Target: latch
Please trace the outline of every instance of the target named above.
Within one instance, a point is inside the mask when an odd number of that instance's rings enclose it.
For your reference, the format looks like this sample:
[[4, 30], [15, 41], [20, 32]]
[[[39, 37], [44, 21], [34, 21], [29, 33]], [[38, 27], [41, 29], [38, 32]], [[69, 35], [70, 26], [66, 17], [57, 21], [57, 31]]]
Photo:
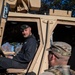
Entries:
[[8, 16], [9, 10], [9, 4], [7, 2], [5, 7], [4, 5], [3, 16], [2, 16], [5, 20]]

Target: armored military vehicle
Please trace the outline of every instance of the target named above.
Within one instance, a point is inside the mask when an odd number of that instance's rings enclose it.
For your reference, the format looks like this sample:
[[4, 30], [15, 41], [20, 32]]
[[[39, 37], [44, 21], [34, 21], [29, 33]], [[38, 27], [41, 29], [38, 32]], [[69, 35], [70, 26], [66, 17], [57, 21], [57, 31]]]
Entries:
[[[0, 46], [1, 46], [5, 43], [7, 42], [12, 43], [22, 43], [24, 39], [21, 34], [20, 30], [20, 26], [23, 24], [27, 24], [31, 26], [32, 28], [32, 32], [35, 36], [38, 42], [38, 46], [37, 51], [33, 59], [29, 64], [27, 68], [28, 69], [15, 69], [11, 68], [7, 69], [7, 74], [21, 74], [34, 75], [38, 75], [44, 71], [44, 70], [48, 69], [48, 62], [47, 58], [48, 52], [45, 50], [50, 47], [53, 41], [64, 41], [72, 45], [73, 49], [75, 45], [75, 18], [73, 17], [71, 17], [72, 12], [70, 11], [60, 10], [56, 10], [50, 9], [49, 11], [49, 15], [42, 15], [36, 14], [32, 14], [28, 11], [34, 11], [34, 10], [36, 11], [40, 9], [41, 5], [41, 1], [39, 0], [0, 0]], [[14, 54], [14, 52], [6, 51], [2, 50], [4, 51], [2, 51], [6, 57], [7, 56], [10, 54]], [[73, 63], [71, 62], [69, 64], [73, 65], [72, 68], [75, 69], [75, 67], [74, 66], [74, 60], [71, 59], [73, 58], [71, 58], [70, 62], [71, 60], [72, 62], [73, 60]], [[73, 56], [71, 56], [74, 57], [74, 53], [73, 51]]]

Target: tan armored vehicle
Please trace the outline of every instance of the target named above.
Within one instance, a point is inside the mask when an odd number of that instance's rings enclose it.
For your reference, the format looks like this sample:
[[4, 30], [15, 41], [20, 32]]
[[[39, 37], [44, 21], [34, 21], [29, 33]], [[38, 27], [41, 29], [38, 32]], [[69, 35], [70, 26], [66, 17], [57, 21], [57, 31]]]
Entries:
[[[43, 15], [33, 14], [29, 13], [30, 9], [32, 11], [36, 10], [37, 11], [40, 9], [41, 5], [41, 1], [39, 0], [0, 0], [0, 43], [1, 47], [4, 43], [8, 42], [11, 43], [15, 42], [17, 43], [21, 43], [23, 42], [23, 38], [20, 32], [20, 27], [23, 23], [31, 25], [33, 31], [32, 31], [36, 38], [38, 42], [38, 46], [37, 51], [33, 59], [28, 66], [28, 68], [26, 69], [16, 69], [10, 68], [12, 69], [7, 69], [7, 74], [13, 73], [20, 74], [34, 75], [38, 75], [44, 71], [44, 70], [48, 69], [48, 63], [47, 58], [48, 52], [45, 50], [50, 47], [53, 41], [64, 41], [72, 45], [73, 48], [75, 45], [75, 18], [73, 17], [71, 17], [72, 12], [70, 11], [58, 10], [54, 10], [50, 9], [49, 11], [49, 15]], [[4, 52], [5, 56], [8, 56], [10, 53], [11, 55], [15, 53], [16, 52], [4, 51], [3, 49], [3, 54]], [[70, 60], [72, 61], [71, 63], [73, 66], [72, 68], [74, 69], [74, 65], [72, 62], [73, 62], [75, 61], [73, 60], [74, 61]]]

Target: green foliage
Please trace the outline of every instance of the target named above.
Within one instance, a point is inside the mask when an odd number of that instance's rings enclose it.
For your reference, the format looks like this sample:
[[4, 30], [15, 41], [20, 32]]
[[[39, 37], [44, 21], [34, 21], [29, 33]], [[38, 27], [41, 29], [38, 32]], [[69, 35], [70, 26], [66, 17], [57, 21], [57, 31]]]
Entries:
[[40, 15], [41, 14], [47, 13], [48, 15], [49, 9], [55, 9], [64, 10], [68, 10], [73, 11], [73, 16], [75, 16], [74, 14], [75, 10], [75, 0], [42, 0], [41, 3], [42, 1], [42, 5], [39, 11]]

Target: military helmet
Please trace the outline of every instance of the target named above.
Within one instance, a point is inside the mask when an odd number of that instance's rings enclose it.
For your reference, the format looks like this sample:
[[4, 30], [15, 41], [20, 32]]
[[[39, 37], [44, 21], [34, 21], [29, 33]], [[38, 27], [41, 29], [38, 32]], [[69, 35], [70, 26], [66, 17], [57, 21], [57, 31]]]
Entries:
[[71, 55], [71, 51], [72, 49], [71, 45], [67, 44], [69, 43], [63, 42], [53, 42], [52, 46], [48, 49], [47, 50], [51, 52], [52, 52], [58, 56], [70, 56]]

